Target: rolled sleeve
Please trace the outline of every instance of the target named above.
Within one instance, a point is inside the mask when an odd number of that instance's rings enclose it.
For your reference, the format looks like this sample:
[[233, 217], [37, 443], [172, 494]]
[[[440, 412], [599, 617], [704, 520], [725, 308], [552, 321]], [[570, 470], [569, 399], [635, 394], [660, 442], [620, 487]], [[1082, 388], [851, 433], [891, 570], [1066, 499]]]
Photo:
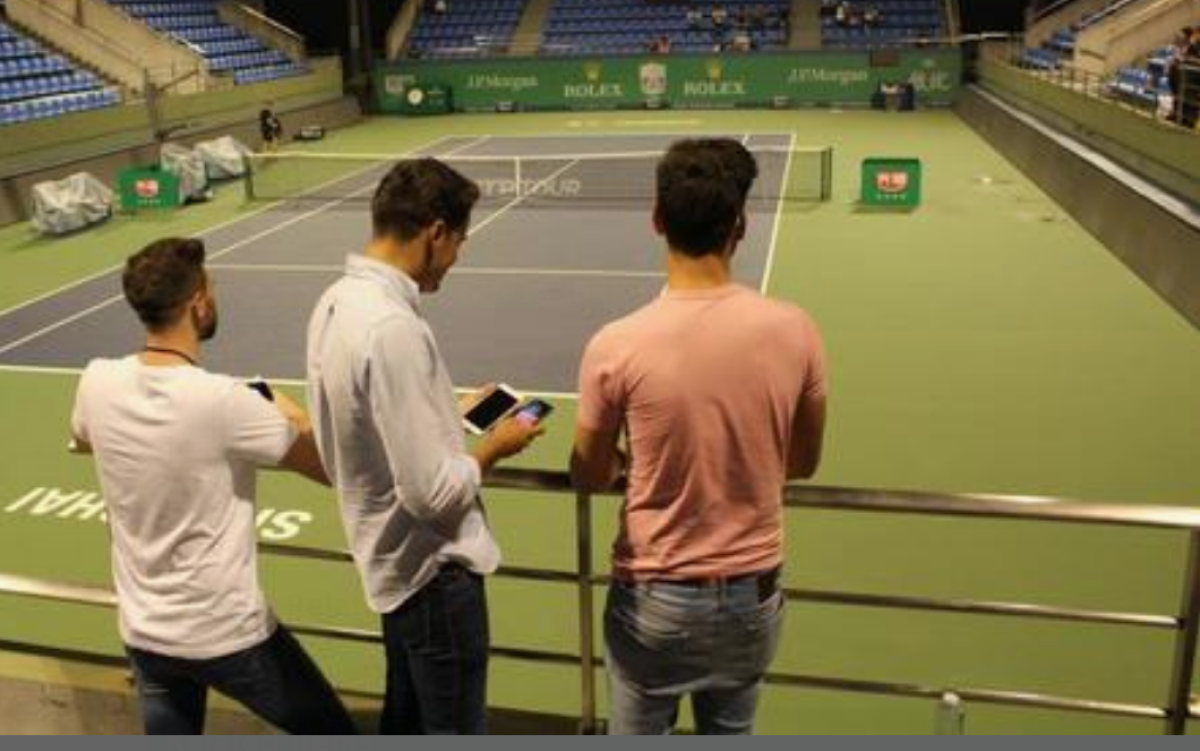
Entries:
[[433, 375], [438, 362], [433, 342], [403, 318], [397, 317], [381, 324], [373, 334], [366, 366], [366, 378], [369, 406], [383, 446], [394, 484], [397, 500], [415, 517], [434, 526], [454, 529], [476, 502], [482, 482], [480, 466], [470, 454], [450, 450], [441, 436], [446, 429], [436, 405], [447, 395], [439, 393]]

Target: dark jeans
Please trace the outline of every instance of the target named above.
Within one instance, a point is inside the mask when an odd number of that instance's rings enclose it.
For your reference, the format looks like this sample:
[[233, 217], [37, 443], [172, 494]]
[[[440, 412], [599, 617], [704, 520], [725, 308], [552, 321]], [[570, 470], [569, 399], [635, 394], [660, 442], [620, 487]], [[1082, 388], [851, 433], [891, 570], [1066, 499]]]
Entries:
[[483, 578], [456, 564], [446, 564], [432, 581], [394, 612], [384, 615], [382, 621], [387, 663], [386, 695], [380, 731], [385, 734], [484, 734], [486, 730], [486, 689], [488, 654], [490, 640], [486, 597]]
[[205, 660], [188, 660], [164, 656], [126, 647], [135, 675], [146, 733], [150, 735], [203, 734], [209, 687], [239, 702], [277, 728], [292, 734], [348, 735], [356, 732], [348, 713], [327, 680], [291, 633], [280, 625], [273, 636], [258, 646], [223, 657]]

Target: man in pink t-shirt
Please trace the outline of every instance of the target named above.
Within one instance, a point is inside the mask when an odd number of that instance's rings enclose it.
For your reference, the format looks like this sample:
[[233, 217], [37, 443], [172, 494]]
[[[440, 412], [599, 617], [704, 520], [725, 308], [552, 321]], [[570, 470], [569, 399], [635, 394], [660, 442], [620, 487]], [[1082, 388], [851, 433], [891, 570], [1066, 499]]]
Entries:
[[[584, 354], [572, 471], [578, 488], [591, 491], [606, 489], [626, 474], [629, 484], [613, 553], [613, 574], [605, 620], [610, 687], [610, 731], [617, 734], [664, 734], [674, 726], [680, 699], [690, 693], [700, 733], [751, 733], [760, 682], [777, 648], [784, 604], [779, 582], [783, 557], [782, 488], [789, 479], [810, 479], [819, 464], [825, 420], [826, 378], [821, 337], [813, 320], [800, 308], [767, 298], [732, 281], [731, 261], [746, 231], [746, 202], [758, 170], [752, 155], [736, 141], [709, 139], [675, 143], [658, 167], [654, 226], [667, 242], [668, 288], [658, 300], [597, 333]], [[628, 455], [619, 446], [625, 433]]]

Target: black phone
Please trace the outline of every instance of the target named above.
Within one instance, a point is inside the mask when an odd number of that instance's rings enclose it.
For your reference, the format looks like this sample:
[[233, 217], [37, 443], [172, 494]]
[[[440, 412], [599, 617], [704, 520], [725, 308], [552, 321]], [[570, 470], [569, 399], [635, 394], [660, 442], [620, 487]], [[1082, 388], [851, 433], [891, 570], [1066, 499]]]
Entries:
[[517, 417], [532, 423], [539, 423], [545, 420], [554, 410], [554, 406], [540, 399], [533, 399], [520, 407], [517, 412]]
[[514, 408], [520, 403], [522, 397], [505, 384], [500, 384], [472, 407], [464, 416], [464, 424], [469, 431], [476, 435], [484, 435], [489, 431], [501, 420], [511, 413]]
[[248, 382], [246, 386], [259, 394], [265, 399], [270, 402], [274, 402], [275, 398], [274, 394], [270, 386], [264, 381], [260, 379], [256, 379]]

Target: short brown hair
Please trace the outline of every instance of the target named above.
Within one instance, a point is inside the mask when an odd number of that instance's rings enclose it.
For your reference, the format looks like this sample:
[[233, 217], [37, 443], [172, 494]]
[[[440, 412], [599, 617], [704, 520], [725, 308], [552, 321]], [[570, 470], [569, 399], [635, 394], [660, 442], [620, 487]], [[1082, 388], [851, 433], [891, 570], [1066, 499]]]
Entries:
[[730, 139], [692, 139], [674, 143], [657, 167], [657, 215], [672, 248], [689, 256], [698, 257], [723, 252], [732, 237], [743, 214], [749, 194], [758, 175], [758, 168], [753, 156], [742, 144]]
[[376, 237], [394, 237], [403, 243], [409, 241], [439, 220], [444, 221], [451, 230], [465, 232], [470, 221], [471, 211], [481, 195], [476, 184], [447, 165], [431, 157], [399, 162], [380, 183], [372, 202], [373, 231]]
[[126, 300], [145, 326], [152, 332], [161, 331], [178, 321], [188, 300], [206, 284], [204, 266], [206, 255], [204, 243], [197, 239], [169, 238], [154, 242], [127, 260], [122, 279]]

